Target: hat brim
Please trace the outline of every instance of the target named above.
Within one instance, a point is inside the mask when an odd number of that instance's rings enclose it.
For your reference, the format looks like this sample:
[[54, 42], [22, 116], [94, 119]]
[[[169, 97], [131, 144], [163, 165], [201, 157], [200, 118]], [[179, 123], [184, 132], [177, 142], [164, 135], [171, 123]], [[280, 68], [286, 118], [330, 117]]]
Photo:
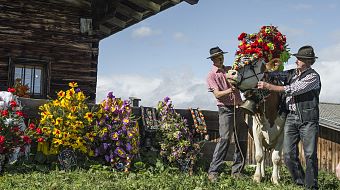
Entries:
[[207, 59], [211, 59], [211, 58], [219, 55], [229, 53], [227, 52], [218, 52], [213, 54], [209, 57], [207, 57]]
[[294, 56], [298, 58], [311, 59], [316, 59], [319, 58], [315, 56], [313, 57], [304, 56], [297, 54], [291, 54]]

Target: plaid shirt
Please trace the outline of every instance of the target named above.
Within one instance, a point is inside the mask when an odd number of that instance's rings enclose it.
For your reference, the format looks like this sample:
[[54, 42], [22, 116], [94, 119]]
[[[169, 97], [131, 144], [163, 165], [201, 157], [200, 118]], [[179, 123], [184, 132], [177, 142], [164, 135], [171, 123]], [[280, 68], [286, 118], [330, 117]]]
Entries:
[[[227, 81], [226, 74], [226, 70], [224, 69], [220, 69], [217, 67], [213, 65], [208, 75], [207, 80], [208, 91], [212, 93], [215, 89], [216, 90], [222, 91], [231, 88], [231, 84]], [[239, 90], [235, 90], [234, 93], [223, 96], [222, 97], [217, 99], [217, 106], [229, 106], [234, 105], [234, 101], [236, 105], [240, 105], [242, 101], [241, 96]], [[234, 99], [235, 96], [235, 101]]]
[[[294, 101], [294, 96], [302, 94], [307, 92], [313, 90], [320, 88], [320, 80], [317, 74], [315, 73], [311, 73], [307, 75], [303, 78], [299, 80], [298, 78], [299, 76], [296, 70], [294, 75], [292, 79], [293, 82], [289, 85], [284, 86], [284, 89], [287, 97], [286, 98], [286, 102], [287, 106], [290, 111], [296, 111], [296, 105]], [[304, 71], [304, 72], [308, 70], [308, 69]]]

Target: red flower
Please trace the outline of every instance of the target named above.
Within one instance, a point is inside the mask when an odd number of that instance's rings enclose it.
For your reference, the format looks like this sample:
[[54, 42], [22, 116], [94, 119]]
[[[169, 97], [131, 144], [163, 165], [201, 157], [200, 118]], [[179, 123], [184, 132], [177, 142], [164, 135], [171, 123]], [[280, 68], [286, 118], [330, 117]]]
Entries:
[[41, 137], [37, 139], [37, 142], [44, 142], [44, 138]]
[[25, 116], [24, 115], [22, 111], [16, 111], [16, 114], [21, 117]]
[[34, 123], [30, 123], [28, 128], [31, 130], [34, 130], [35, 126]]
[[32, 143], [31, 142], [31, 140], [29, 136], [25, 135], [26, 136], [22, 136], [23, 141], [28, 144]]
[[13, 100], [11, 101], [10, 102], [10, 106], [12, 107], [16, 107], [17, 105], [17, 103]]
[[5, 141], [5, 137], [1, 135], [0, 136], [0, 144], [3, 144]]
[[5, 117], [8, 116], [8, 110], [3, 110], [1, 113], [1, 115]]
[[8, 90], [7, 91], [12, 93], [16, 92], [15, 88], [8, 88]]
[[240, 41], [244, 39], [247, 35], [247, 34], [243, 32], [243, 33], [240, 34], [238, 38], [239, 41], [240, 39]]
[[43, 131], [39, 128], [36, 129], [37, 134], [41, 134], [42, 132]]

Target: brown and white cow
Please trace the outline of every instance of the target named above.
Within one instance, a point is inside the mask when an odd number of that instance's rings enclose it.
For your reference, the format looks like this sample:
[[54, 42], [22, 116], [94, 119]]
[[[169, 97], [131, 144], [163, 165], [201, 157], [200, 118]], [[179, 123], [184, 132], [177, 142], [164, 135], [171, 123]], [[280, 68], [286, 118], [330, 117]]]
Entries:
[[[265, 174], [264, 170], [265, 150], [272, 150], [272, 159], [273, 167], [271, 179], [274, 184], [279, 184], [279, 165], [281, 160], [283, 141], [283, 129], [285, 121], [285, 118], [278, 113], [281, 100], [280, 94], [273, 92], [261, 99], [257, 105], [257, 108], [255, 112], [252, 116], [253, 124], [252, 133], [255, 145], [255, 150], [256, 170], [254, 176], [254, 180], [259, 183]], [[252, 65], [236, 70], [229, 71], [227, 76], [230, 80], [229, 81], [236, 85], [243, 91], [248, 90], [252, 93], [257, 90], [250, 90], [256, 88], [258, 81], [262, 80], [264, 75], [263, 73], [276, 65], [274, 61], [266, 64], [262, 59]]]
[[270, 149], [272, 152], [271, 158], [273, 165], [273, 167], [271, 179], [274, 184], [278, 184], [279, 178], [279, 166], [281, 162], [282, 151], [283, 141], [283, 130], [285, 122], [285, 118], [279, 114], [279, 105], [281, 99], [279, 93], [272, 92], [258, 105], [258, 109], [253, 116], [253, 138], [255, 145], [255, 152], [256, 168], [254, 176], [254, 180], [257, 182], [260, 182], [262, 177], [265, 175], [264, 169], [265, 151]]

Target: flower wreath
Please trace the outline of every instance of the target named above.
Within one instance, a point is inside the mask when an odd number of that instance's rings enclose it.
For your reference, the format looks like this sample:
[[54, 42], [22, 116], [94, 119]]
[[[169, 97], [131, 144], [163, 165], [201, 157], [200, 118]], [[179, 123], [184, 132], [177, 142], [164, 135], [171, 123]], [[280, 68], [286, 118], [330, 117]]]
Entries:
[[[275, 58], [279, 58], [281, 61], [283, 63], [287, 62], [290, 57], [288, 45], [286, 43], [286, 36], [281, 33], [275, 26], [262, 26], [258, 33], [248, 34], [244, 32], [239, 35], [238, 40], [241, 41], [238, 46], [238, 49], [235, 54], [236, 56], [233, 66], [233, 69], [238, 70], [238, 68], [241, 68], [250, 63], [252, 63], [257, 60], [262, 58], [267, 63]], [[283, 65], [282, 63], [278, 70], [283, 70]]]
[[207, 127], [205, 121], [204, 116], [200, 110], [198, 109], [200, 108], [195, 109], [191, 108], [188, 109], [190, 110], [194, 123], [195, 131], [200, 134], [203, 135], [207, 134]]

